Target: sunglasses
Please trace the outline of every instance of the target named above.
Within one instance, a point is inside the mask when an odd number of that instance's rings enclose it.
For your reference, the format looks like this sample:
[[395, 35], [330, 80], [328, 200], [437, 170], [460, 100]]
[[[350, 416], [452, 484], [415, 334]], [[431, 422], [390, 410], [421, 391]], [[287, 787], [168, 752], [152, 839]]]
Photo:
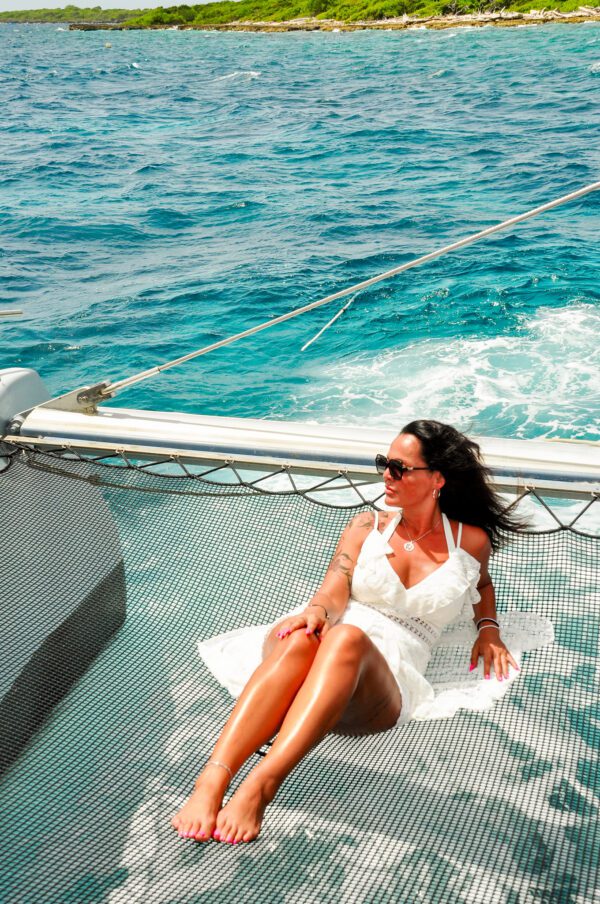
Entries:
[[432, 470], [427, 467], [410, 467], [405, 465], [401, 460], [393, 459], [388, 459], [384, 454], [378, 454], [375, 458], [375, 464], [377, 472], [383, 475], [386, 469], [388, 469], [393, 480], [401, 480], [404, 473], [408, 471], [421, 470]]

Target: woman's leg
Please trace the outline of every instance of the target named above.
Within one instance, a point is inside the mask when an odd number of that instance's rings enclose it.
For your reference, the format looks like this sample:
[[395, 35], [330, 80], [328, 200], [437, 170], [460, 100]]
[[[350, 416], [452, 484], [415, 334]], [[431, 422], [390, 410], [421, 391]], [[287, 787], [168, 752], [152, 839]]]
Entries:
[[[237, 702], [209, 759], [225, 764], [234, 774], [251, 754], [277, 732], [292, 702], [310, 669], [319, 647], [319, 640], [313, 635], [307, 636], [305, 631], [297, 630], [283, 640], [276, 638], [277, 624], [272, 630], [265, 644], [265, 659], [253, 674]], [[230, 779], [228, 770], [221, 766], [206, 765], [196, 782], [193, 794], [171, 822], [180, 835], [205, 841], [212, 836], [218, 812]]]
[[340, 625], [331, 629], [322, 640], [309, 672], [288, 709], [278, 735], [269, 752], [253, 770], [218, 816], [215, 837], [231, 842], [248, 841], [257, 837], [265, 808], [272, 800], [283, 781], [309, 750], [330, 730], [337, 726], [345, 732], [368, 733], [386, 730], [394, 725], [399, 717], [402, 701], [398, 686], [384, 658], [364, 632], [352, 625]]

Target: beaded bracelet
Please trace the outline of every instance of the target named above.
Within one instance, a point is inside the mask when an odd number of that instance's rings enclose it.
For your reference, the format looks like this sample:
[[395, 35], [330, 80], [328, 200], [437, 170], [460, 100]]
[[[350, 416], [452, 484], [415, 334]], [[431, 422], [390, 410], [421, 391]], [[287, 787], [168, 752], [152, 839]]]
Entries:
[[325, 619], [329, 621], [329, 617], [327, 609], [322, 605], [320, 604], [309, 604], [308, 603], [307, 608], [313, 607], [317, 607], [322, 608], [325, 614]]

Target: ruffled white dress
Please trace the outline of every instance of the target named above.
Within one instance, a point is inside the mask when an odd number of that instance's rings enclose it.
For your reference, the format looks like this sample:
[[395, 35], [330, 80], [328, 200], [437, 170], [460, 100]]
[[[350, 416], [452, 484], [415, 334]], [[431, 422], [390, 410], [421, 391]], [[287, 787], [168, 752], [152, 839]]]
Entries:
[[[460, 546], [463, 524], [459, 524], [456, 544], [447, 516], [441, 515], [448, 549], [448, 560], [411, 588], [404, 587], [387, 557], [394, 552], [388, 543], [402, 516], [400, 511], [381, 533], [378, 528], [378, 515], [376, 511], [374, 528], [367, 536], [360, 551], [353, 575], [350, 600], [339, 623], [355, 625], [365, 632], [383, 655], [398, 684], [403, 701], [398, 724], [415, 719], [447, 718], [460, 708], [485, 709], [504, 693], [519, 673], [513, 670], [508, 681], [482, 680], [481, 668], [471, 676], [468, 671], [470, 650], [475, 637], [472, 607], [481, 599], [477, 589], [480, 571], [480, 563]], [[236, 698], [261, 660], [264, 641], [273, 624], [242, 628], [198, 642], [198, 650], [205, 663], [218, 680]], [[517, 661], [522, 651], [551, 641], [553, 637], [551, 624], [528, 613], [530, 626], [512, 631], [514, 643], [508, 647]], [[453, 667], [448, 669], [447, 657], [442, 656], [432, 674], [425, 675], [436, 647], [452, 649]], [[444, 643], [444, 634], [452, 624], [455, 629], [449, 645]], [[292, 615], [304, 610], [302, 605], [285, 615]]]

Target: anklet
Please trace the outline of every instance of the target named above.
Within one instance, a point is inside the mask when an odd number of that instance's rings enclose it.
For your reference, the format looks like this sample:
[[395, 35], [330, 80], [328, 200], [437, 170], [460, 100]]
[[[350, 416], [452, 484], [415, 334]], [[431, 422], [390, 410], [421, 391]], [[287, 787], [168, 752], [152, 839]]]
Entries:
[[225, 764], [219, 761], [215, 760], [209, 760], [205, 765], [212, 765], [220, 767], [224, 769], [228, 772], [230, 781], [230, 783], [233, 779], [233, 774], [231, 769]]

